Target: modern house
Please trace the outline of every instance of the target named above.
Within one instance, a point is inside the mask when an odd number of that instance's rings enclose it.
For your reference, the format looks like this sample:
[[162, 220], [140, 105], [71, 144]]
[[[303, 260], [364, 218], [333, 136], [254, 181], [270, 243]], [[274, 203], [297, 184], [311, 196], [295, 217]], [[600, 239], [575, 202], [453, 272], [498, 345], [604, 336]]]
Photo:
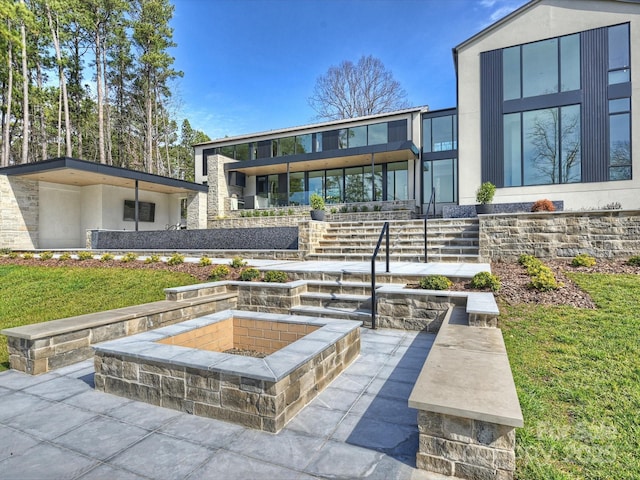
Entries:
[[196, 182], [210, 185], [209, 218], [226, 214], [231, 210], [307, 204], [310, 193], [319, 192], [329, 204], [382, 201], [404, 201], [422, 212], [434, 187], [438, 205], [474, 205], [476, 189], [485, 180], [498, 186], [495, 203], [532, 202], [542, 198], [564, 202], [564, 209], [581, 210], [618, 203], [624, 208], [636, 208], [640, 184], [640, 152], [632, 149], [632, 138], [640, 138], [640, 48], [640, 2], [627, 0], [533, 0], [452, 49], [457, 77], [458, 108], [436, 111], [421, 107], [385, 114], [227, 138], [195, 145]]
[[15, 249], [28, 249], [85, 248], [88, 230], [163, 230], [169, 225], [183, 224], [189, 228], [206, 228], [206, 186], [184, 181], [71, 158], [57, 158], [40, 162], [6, 167], [0, 170], [0, 247], [9, 247]]

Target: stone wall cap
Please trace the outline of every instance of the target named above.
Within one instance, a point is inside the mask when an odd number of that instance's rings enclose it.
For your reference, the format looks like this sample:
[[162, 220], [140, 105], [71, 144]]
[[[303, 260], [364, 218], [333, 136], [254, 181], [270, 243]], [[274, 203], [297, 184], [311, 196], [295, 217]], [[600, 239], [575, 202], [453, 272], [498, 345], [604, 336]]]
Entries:
[[469, 314], [499, 315], [499, 309], [492, 293], [484, 292], [473, 292], [468, 294], [466, 310]]

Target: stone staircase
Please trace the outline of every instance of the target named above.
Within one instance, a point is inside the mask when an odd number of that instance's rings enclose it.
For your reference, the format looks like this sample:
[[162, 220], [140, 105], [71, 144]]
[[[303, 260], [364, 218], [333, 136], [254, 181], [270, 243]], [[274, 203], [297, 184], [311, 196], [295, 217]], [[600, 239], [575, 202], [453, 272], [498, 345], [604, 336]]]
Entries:
[[[366, 282], [309, 281], [307, 285], [307, 292], [300, 294], [300, 305], [291, 308], [291, 314], [299, 315], [345, 319], [362, 321], [365, 326], [371, 326], [371, 284]], [[378, 284], [378, 288], [384, 285]]]
[[[314, 252], [306, 257], [307, 260], [353, 261], [366, 261], [370, 260], [381, 231], [384, 222], [378, 221], [350, 222], [330, 223], [319, 245]], [[428, 224], [427, 248], [429, 262], [479, 262], [478, 245], [479, 228], [477, 219], [429, 219]], [[390, 261], [424, 262], [424, 220], [394, 221], [390, 222]], [[379, 260], [384, 260], [385, 250], [384, 239], [379, 254]]]

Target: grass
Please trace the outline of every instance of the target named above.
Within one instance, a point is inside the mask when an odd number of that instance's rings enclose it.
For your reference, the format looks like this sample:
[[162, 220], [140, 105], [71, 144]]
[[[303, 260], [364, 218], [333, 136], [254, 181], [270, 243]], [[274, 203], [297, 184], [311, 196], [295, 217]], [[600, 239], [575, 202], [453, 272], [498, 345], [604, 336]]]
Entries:
[[[108, 268], [36, 267], [9, 265], [0, 267], [0, 329], [42, 322], [55, 319], [161, 300], [165, 297], [162, 289], [175, 286], [197, 283], [196, 279], [187, 274], [164, 271]], [[0, 371], [9, 368], [6, 337], [0, 334]]]
[[525, 427], [517, 430], [517, 479], [619, 479], [640, 478], [640, 342], [640, 276], [630, 275], [568, 274], [578, 285], [590, 294], [598, 306], [597, 310], [525, 305], [501, 305], [501, 324], [525, 421]]

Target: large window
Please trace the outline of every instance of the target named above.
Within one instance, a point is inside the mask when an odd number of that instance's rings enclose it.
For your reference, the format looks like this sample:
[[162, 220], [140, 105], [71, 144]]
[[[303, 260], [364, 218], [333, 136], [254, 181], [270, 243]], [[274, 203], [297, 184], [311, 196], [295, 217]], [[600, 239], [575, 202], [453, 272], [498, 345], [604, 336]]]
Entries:
[[[500, 187], [610, 181], [631, 179], [631, 101], [630, 64], [631, 52], [629, 24], [623, 24], [481, 53], [482, 89], [482, 145], [483, 181], [491, 181]], [[438, 142], [429, 138], [432, 147]]]
[[[155, 222], [155, 203], [149, 202], [138, 202], [138, 221], [143, 222]], [[135, 201], [131, 200], [124, 200], [124, 210], [123, 221], [135, 221]]]
[[409, 196], [408, 187], [408, 162], [397, 162], [395, 163], [387, 164], [387, 200], [408, 200]]
[[580, 38], [578, 33], [570, 36], [551, 39], [508, 48], [503, 51], [503, 92], [504, 100], [511, 100], [539, 96], [580, 89]]
[[422, 130], [423, 134], [423, 152], [436, 152], [456, 150], [457, 146], [456, 115], [445, 115], [447, 116], [429, 117], [423, 118], [423, 126]]
[[435, 199], [437, 203], [455, 203], [457, 200], [457, 163], [456, 159], [443, 159], [445, 160], [428, 161], [423, 163], [423, 189], [424, 201], [428, 202], [434, 187], [436, 191], [436, 197]]

